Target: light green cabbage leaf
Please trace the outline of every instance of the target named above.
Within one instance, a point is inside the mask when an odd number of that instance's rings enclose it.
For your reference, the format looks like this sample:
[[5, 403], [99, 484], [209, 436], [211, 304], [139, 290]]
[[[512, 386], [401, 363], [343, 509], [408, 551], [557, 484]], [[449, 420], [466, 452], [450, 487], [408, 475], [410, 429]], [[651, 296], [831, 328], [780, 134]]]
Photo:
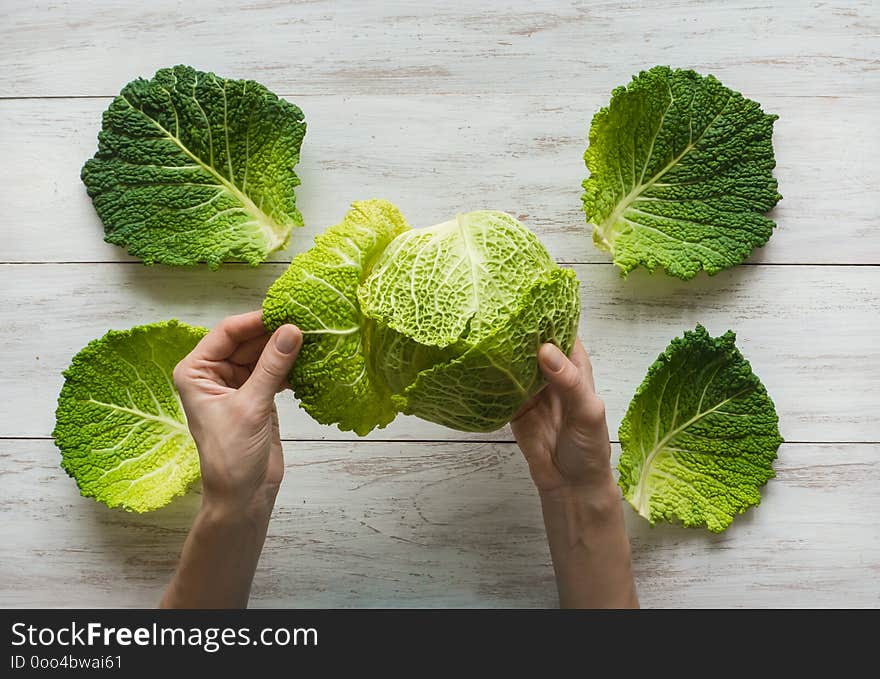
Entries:
[[759, 104], [728, 88], [712, 76], [703, 77], [693, 71], [657, 66], [634, 77], [627, 86], [614, 89], [610, 104], [593, 116], [585, 158], [590, 175], [584, 182], [583, 203], [588, 222], [594, 224], [593, 239], [597, 247], [609, 252], [624, 276], [639, 265], [653, 271], [657, 266], [674, 276], [689, 280], [703, 268], [711, 275], [741, 262], [757, 247], [765, 245], [776, 224], [763, 214], [773, 208], [780, 198], [772, 172], [775, 164], [772, 140], [773, 123], [778, 117], [763, 112]]
[[190, 265], [205, 261], [214, 270], [224, 261], [242, 260], [256, 266], [271, 253], [286, 246], [293, 226], [303, 226], [293, 190], [300, 182], [294, 171], [306, 127], [301, 110], [254, 81], [226, 79], [182, 65], [159, 70], [151, 80], [138, 79], [126, 85], [104, 113], [97, 154], [84, 165], [81, 175], [105, 228], [105, 241], [124, 247], [148, 264]]
[[559, 268], [529, 229], [505, 213], [486, 211], [471, 212], [429, 228], [410, 229], [394, 206], [382, 200], [356, 202], [344, 220], [316, 239], [316, 246], [295, 258], [287, 272], [270, 288], [263, 306], [264, 322], [270, 331], [288, 322], [304, 328], [303, 356], [290, 377], [300, 403], [316, 420], [364, 435], [374, 428], [387, 426], [399, 411], [464, 431], [490, 431], [503, 426], [526, 400], [544, 385], [535, 357], [542, 342], [555, 342], [568, 353], [575, 338], [579, 312], [577, 279], [572, 271]]
[[286, 271], [271, 287], [263, 304], [263, 322], [270, 332], [287, 323], [294, 323], [302, 330], [304, 339], [300, 354], [291, 374], [291, 382], [303, 408], [321, 423], [338, 423], [342, 430], [365, 434], [377, 426], [385, 426], [395, 418], [396, 411], [386, 387], [368, 370], [366, 357], [370, 330], [357, 301], [357, 288], [374, 261], [395, 237], [410, 228], [395, 207], [385, 201], [361, 201], [355, 203], [342, 222], [328, 229], [315, 239], [315, 247], [296, 256]]
[[765, 388], [735, 345], [735, 334], [730, 331], [718, 338], [711, 338], [704, 327], [699, 326], [672, 341], [651, 367], [631, 402], [618, 432], [622, 450], [618, 467], [619, 483], [628, 502], [649, 522], [678, 520], [687, 527], [705, 526], [712, 532], [724, 531], [738, 514], [760, 502], [760, 487], [775, 475], [772, 466], [781, 442], [776, 411]]
[[53, 435], [62, 455], [62, 466], [76, 481], [83, 496], [94, 498], [110, 507], [122, 507], [129, 511], [144, 512], [164, 506], [187, 489], [199, 476], [199, 459], [195, 444], [189, 432], [181, 402], [172, 380], [172, 372], [177, 363], [190, 352], [207, 331], [171, 320], [108, 333], [91, 342], [74, 357], [69, 368], [64, 372], [65, 382], [59, 396]]

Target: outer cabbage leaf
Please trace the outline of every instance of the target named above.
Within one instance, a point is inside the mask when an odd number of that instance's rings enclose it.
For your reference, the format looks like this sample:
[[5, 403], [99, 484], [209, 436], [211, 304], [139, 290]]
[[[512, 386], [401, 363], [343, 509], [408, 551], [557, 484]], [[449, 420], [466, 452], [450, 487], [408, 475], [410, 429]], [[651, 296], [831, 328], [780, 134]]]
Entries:
[[205, 261], [214, 270], [224, 261], [243, 260], [255, 266], [271, 253], [286, 246], [293, 226], [302, 226], [302, 218], [295, 204], [294, 188], [300, 183], [294, 171], [306, 127], [301, 110], [254, 81], [225, 79], [183, 65], [159, 70], [151, 80], [138, 79], [126, 85], [104, 114], [97, 154], [82, 168], [82, 178], [105, 227], [105, 241], [122, 246], [148, 264], [190, 265]]
[[641, 264], [651, 271], [660, 266], [673, 276], [688, 280], [704, 268], [710, 275], [743, 261], [754, 248], [765, 245], [776, 224], [764, 215], [781, 199], [772, 172], [775, 165], [771, 131], [777, 116], [764, 113], [759, 104], [729, 89], [712, 76], [703, 77], [693, 71], [657, 66], [634, 77], [628, 86], [614, 89], [609, 106], [600, 110], [592, 120], [585, 160], [591, 176], [584, 182], [583, 202], [588, 222], [594, 224], [593, 241], [598, 247], [611, 253], [623, 276]]
[[538, 350], [544, 342], [553, 342], [567, 354], [571, 351], [577, 330], [579, 314], [578, 281], [572, 270], [556, 268], [538, 281], [518, 301], [518, 307], [509, 319], [457, 358], [447, 363], [437, 363], [429, 369], [423, 370], [401, 396], [393, 397], [403, 412], [450, 427], [467, 431], [493, 431], [507, 423], [527, 399], [545, 384], [536, 359]]
[[760, 487], [774, 476], [772, 465], [781, 441], [774, 405], [763, 385], [735, 345], [735, 334], [730, 331], [718, 338], [711, 338], [705, 328], [700, 326], [675, 339], [651, 367], [633, 399], [618, 431], [622, 449], [618, 468], [624, 496], [637, 511], [650, 522], [679, 520], [688, 527], [706, 526], [712, 533], [725, 530], [737, 514], [760, 502]]
[[172, 372], [176, 364], [191, 351], [207, 330], [170, 321], [113, 331], [90, 343], [74, 357], [64, 374], [65, 382], [58, 400], [54, 438], [62, 454], [62, 466], [76, 481], [82, 494], [114, 507], [120, 506], [132, 511], [145, 512], [164, 506], [187, 489], [199, 476], [199, 459], [195, 444], [188, 430], [182, 406], [172, 380]]
[[303, 330], [304, 340], [299, 359], [291, 374], [291, 384], [304, 409], [319, 422], [326, 424], [338, 423], [340, 429], [364, 435], [375, 427], [385, 427], [397, 414], [386, 386], [373, 378], [367, 367], [365, 321], [358, 304], [357, 287], [370, 270], [374, 260], [395, 237], [409, 229], [399, 211], [387, 201], [370, 200], [355, 202], [343, 221], [316, 238], [314, 247], [296, 256], [287, 270], [270, 288], [263, 305], [263, 322], [270, 332], [287, 323], [294, 323]]

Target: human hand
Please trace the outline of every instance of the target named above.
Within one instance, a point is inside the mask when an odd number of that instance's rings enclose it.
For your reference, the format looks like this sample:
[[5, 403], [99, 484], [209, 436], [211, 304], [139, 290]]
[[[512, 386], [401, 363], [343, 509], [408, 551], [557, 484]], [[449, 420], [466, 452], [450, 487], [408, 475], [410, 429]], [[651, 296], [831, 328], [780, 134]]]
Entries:
[[298, 355], [303, 336], [296, 326], [284, 325], [269, 337], [262, 323], [260, 311], [225, 318], [176, 366], [173, 376], [179, 392], [189, 427], [199, 451], [203, 489], [203, 505], [226, 514], [261, 517], [270, 513], [283, 476], [284, 466], [274, 396], [287, 385], [287, 377]]
[[529, 466], [533, 480], [540, 494], [553, 493], [565, 488], [603, 489], [613, 485], [610, 461], [610, 445], [603, 403], [596, 394], [590, 361], [579, 339], [575, 343], [570, 360], [554, 344], [543, 344], [538, 355], [539, 365], [547, 381], [546, 387], [528, 401], [511, 421], [511, 428]]
[[529, 466], [532, 478], [539, 492], [560, 601], [563, 607], [588, 608], [621, 608], [638, 606], [619, 491], [611, 475], [610, 446], [603, 402], [596, 395], [590, 360], [578, 339], [569, 360], [554, 344], [544, 344], [539, 351], [539, 364], [548, 384], [525, 405], [511, 422], [513, 432]]

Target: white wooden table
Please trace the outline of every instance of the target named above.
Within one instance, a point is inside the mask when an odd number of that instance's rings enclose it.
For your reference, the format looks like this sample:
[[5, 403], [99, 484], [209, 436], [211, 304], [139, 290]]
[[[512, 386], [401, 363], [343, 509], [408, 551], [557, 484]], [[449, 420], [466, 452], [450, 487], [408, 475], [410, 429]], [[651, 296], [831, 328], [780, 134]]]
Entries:
[[[50, 438], [61, 372], [78, 349], [107, 330], [172, 317], [209, 326], [227, 314], [258, 308], [267, 287], [322, 228], [339, 220], [351, 200], [381, 196], [396, 202], [414, 225], [430, 225], [462, 211], [487, 207], [511, 211], [537, 232], [558, 260], [574, 267], [582, 282], [582, 335], [591, 353], [613, 433], [648, 365], [672, 337], [702, 321], [714, 334], [731, 328], [776, 402], [785, 443], [762, 503], [719, 536], [668, 525], [652, 528], [625, 506], [641, 600], [647, 606], [880, 606], [880, 198], [880, 136], [880, 10], [875, 2], [775, 2], [773, 10], [738, 1], [578, 2], [519, 0], [504, 3], [371, 1], [290, 3], [270, 0], [124, 2], [4, 0], [0, 4], [0, 179], [4, 209], [0, 229], [0, 340], [5, 356], [0, 374], [0, 606], [148, 606], [156, 604], [200, 499], [196, 492], [163, 510], [138, 517], [80, 498]], [[556, 594], [539, 509], [523, 463], [507, 429], [485, 437], [463, 434], [404, 417], [362, 441], [311, 421], [287, 395], [282, 404], [287, 473], [254, 586], [253, 604], [264, 606], [553, 606]], [[176, 62], [260, 82], [304, 108], [309, 126], [303, 150], [298, 198], [307, 226], [295, 234], [290, 248], [257, 269], [227, 264], [219, 272], [144, 267], [108, 243], [77, 174], [95, 148], [101, 113], [124, 83]], [[773, 214], [779, 226], [770, 243], [742, 267], [686, 283], [638, 272], [625, 281], [592, 245], [580, 206], [583, 155], [590, 116], [634, 73], [659, 62], [710, 72], [780, 116], [774, 136], [782, 201]]]

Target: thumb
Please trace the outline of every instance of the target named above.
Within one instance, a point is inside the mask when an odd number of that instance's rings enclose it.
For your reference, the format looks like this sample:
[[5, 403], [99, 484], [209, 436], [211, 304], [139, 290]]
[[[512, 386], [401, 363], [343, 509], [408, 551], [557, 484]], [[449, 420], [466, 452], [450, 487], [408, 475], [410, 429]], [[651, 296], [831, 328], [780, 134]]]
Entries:
[[264, 348], [260, 357], [252, 373], [240, 390], [247, 393], [249, 397], [267, 403], [273, 402], [276, 394], [286, 383], [287, 377], [295, 362], [302, 344], [302, 333], [295, 325], [286, 324], [277, 329]]
[[570, 399], [582, 400], [588, 390], [583, 373], [555, 344], [547, 343], [541, 346], [538, 355], [538, 361], [542, 372], [547, 381]]

